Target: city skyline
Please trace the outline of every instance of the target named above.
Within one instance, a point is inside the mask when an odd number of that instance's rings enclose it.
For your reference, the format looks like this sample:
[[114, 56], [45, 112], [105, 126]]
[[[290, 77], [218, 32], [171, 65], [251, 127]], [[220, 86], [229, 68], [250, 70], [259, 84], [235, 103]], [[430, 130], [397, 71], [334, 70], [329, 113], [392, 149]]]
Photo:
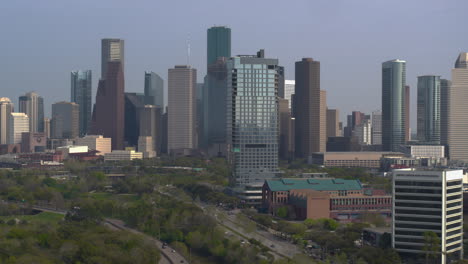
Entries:
[[[167, 34], [164, 39], [148, 37], [147, 30], [134, 29], [149, 22], [145, 17], [146, 10], [127, 8], [127, 3], [114, 1], [116, 14], [103, 16], [122, 16], [115, 27], [101, 17], [103, 13], [86, 9], [83, 3], [73, 4], [64, 23], [70, 26], [77, 25], [72, 18], [90, 12], [91, 17], [85, 24], [93, 26], [71, 32], [80, 39], [74, 43], [67, 42], [67, 49], [58, 48], [67, 38], [69, 33], [59, 25], [53, 25], [49, 30], [49, 18], [38, 22], [40, 36], [31, 31], [32, 37], [38, 37], [35, 48], [21, 49], [23, 44], [17, 45], [25, 37], [7, 29], [5, 48], [0, 53], [8, 66], [1, 74], [6, 90], [5, 97], [11, 98], [16, 106], [17, 94], [34, 90], [46, 99], [46, 116], [50, 117], [50, 104], [66, 99], [69, 72], [79, 69], [90, 69], [95, 72], [95, 76], [101, 76], [99, 68], [99, 42], [102, 37], [118, 37], [126, 40], [126, 58], [129, 63], [125, 68], [128, 92], [142, 92], [144, 85], [142, 74], [145, 70], [157, 72], [167, 81], [166, 71], [173, 65], [185, 63], [187, 59], [187, 39], [190, 39], [191, 50], [190, 65], [200, 70], [197, 78], [202, 80], [206, 72], [206, 28], [215, 25], [228, 25], [233, 31], [232, 55], [249, 54], [260, 48], [266, 48], [269, 57], [278, 58], [286, 70], [286, 79], [294, 79], [294, 61], [304, 57], [313, 57], [322, 62], [322, 85], [327, 94], [329, 107], [341, 109], [341, 121], [345, 121], [343, 114], [356, 110], [368, 113], [381, 107], [375, 99], [380, 97], [380, 81], [379, 66], [381, 62], [397, 58], [405, 59], [408, 63], [407, 84], [416, 88], [417, 76], [429, 74], [439, 75], [443, 78], [450, 79], [450, 71], [455, 55], [465, 49], [458, 43], [466, 43], [468, 38], [455, 23], [461, 19], [466, 3], [459, 1], [448, 3], [426, 1], [422, 14], [397, 9], [399, 5], [392, 3], [366, 3], [366, 11], [361, 11], [363, 3], [342, 3], [334, 4], [322, 2], [312, 3], [303, 2], [287, 5], [282, 3], [271, 11], [273, 15], [277, 15], [282, 23], [276, 27], [259, 33], [246, 22], [239, 21], [235, 15], [214, 14], [213, 9], [223, 7], [220, 3], [209, 2], [189, 5], [207, 14], [197, 23], [186, 23], [195, 16], [185, 11], [180, 15], [181, 21], [166, 27], [152, 27], [154, 35]], [[32, 18], [19, 22], [15, 16], [24, 7], [22, 3], [8, 3], [0, 22], [6, 19], [4, 24], [14, 23], [18, 32], [29, 32], [28, 26], [39, 17], [49, 15], [52, 20], [57, 18], [58, 12], [47, 10], [47, 2], [41, 5], [29, 4], [27, 9]], [[320, 11], [312, 21], [304, 23], [302, 18], [295, 22], [285, 18], [297, 13], [294, 17], [315, 9]], [[430, 30], [451, 37], [451, 41], [431, 40], [417, 32]], [[401, 18], [393, 26], [377, 15], [381, 9], [394, 13]], [[416, 126], [416, 95], [412, 88], [411, 105], [411, 128], [414, 133]], [[404, 40], [400, 45], [390, 41], [392, 33], [399, 33]], [[418, 22], [418, 17], [429, 13], [436, 14], [431, 21]], [[277, 41], [279, 32], [285, 40], [295, 38], [301, 41]], [[254, 11], [246, 11], [245, 17], [254, 18]], [[172, 3], [161, 3], [167, 9], [175, 8]], [[164, 15], [152, 23], [159, 23], [168, 18]], [[97, 78], [93, 82], [93, 91], [97, 90]], [[53, 58], [54, 64], [47, 63], [45, 58]], [[108, 4], [104, 1], [95, 5], [104, 7]], [[321, 39], [310, 46], [311, 39]], [[132, 19], [131, 28], [124, 24]], [[319, 21], [321, 27], [310, 27]], [[142, 16], [136, 16], [135, 11], [142, 12]], [[330, 12], [328, 18], [320, 13]], [[347, 70], [354, 62], [353, 71]], [[37, 59], [24, 61], [31, 56]], [[63, 52], [74, 50], [73, 54]], [[21, 73], [22, 79], [14, 73]], [[367, 24], [373, 20], [373, 26]], [[261, 27], [264, 22], [258, 22]]]

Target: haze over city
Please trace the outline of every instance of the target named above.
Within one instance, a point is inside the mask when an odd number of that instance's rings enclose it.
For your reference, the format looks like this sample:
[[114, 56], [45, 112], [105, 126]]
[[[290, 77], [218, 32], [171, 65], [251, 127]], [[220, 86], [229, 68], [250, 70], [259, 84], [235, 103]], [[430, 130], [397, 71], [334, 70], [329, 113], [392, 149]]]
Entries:
[[354, 110], [370, 112], [381, 107], [381, 62], [397, 58], [407, 60], [407, 82], [411, 87], [411, 128], [415, 131], [416, 82], [419, 75], [434, 74], [450, 79], [450, 71], [458, 53], [466, 50], [468, 36], [463, 26], [468, 5], [466, 1], [279, 1], [143, 1], [135, 2], [116, 0], [92, 1], [87, 0], [70, 2], [45, 0], [41, 1], [6, 1], [0, 10], [0, 24], [2, 28], [2, 41], [0, 75], [2, 96], [10, 97], [16, 105], [19, 94], [34, 90], [45, 98], [46, 116], [50, 116], [50, 104], [62, 100], [69, 100], [70, 71], [90, 68], [93, 72], [93, 102], [100, 73], [100, 39], [112, 37], [126, 40], [126, 65], [125, 70], [126, 92], [143, 92], [145, 70], [154, 71], [167, 80], [167, 69], [177, 64], [187, 64], [187, 43], [190, 42], [190, 64], [198, 70], [198, 81], [202, 81], [206, 71], [206, 29], [214, 25], [228, 25], [232, 30], [232, 54], [252, 54], [263, 47], [268, 57], [277, 58], [286, 71], [286, 79], [294, 79], [294, 62], [304, 57], [311, 57], [321, 62], [321, 75], [322, 89], [327, 90], [327, 105], [340, 109], [342, 121], [346, 121], [344, 116]]

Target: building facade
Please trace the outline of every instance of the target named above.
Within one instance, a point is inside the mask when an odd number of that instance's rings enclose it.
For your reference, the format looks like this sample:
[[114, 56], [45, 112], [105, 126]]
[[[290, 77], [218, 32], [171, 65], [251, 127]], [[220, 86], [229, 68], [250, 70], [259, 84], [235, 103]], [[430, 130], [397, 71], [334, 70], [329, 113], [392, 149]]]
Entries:
[[89, 130], [91, 120], [92, 104], [92, 74], [91, 70], [79, 70], [71, 72], [71, 97], [70, 101], [78, 104], [79, 108], [79, 135], [83, 136], [87, 134]]
[[20, 144], [22, 139], [22, 133], [30, 132], [30, 126], [29, 117], [24, 113], [11, 113], [10, 115], [9, 130], [9, 140], [8, 144]]
[[441, 97], [440, 76], [430, 75], [418, 76], [417, 97], [417, 137], [419, 142], [426, 142], [434, 144], [440, 144], [441, 116]]
[[168, 71], [168, 147], [169, 153], [178, 152], [177, 150], [193, 150], [197, 148], [196, 105], [196, 77], [197, 71], [189, 66], [183, 65], [178, 65]]
[[164, 80], [157, 74], [153, 72], [145, 72], [145, 74], [144, 93], [147, 100], [143, 103], [148, 104], [149, 104], [161, 107], [164, 110], [165, 105], [164, 100]]
[[378, 110], [372, 112], [372, 145], [382, 145], [382, 112]]
[[382, 143], [384, 151], [395, 151], [400, 145], [404, 145], [406, 142], [406, 90], [406, 62], [401, 60], [392, 60], [383, 63], [382, 66]]
[[225, 26], [215, 26], [207, 29], [207, 65], [208, 67], [212, 64], [216, 62], [219, 57], [231, 58], [231, 29]]
[[284, 99], [288, 100], [289, 105], [288, 105], [291, 110], [292, 108], [292, 96], [295, 92], [295, 80], [285, 80], [285, 86]]
[[397, 252], [416, 258], [425, 253], [425, 232], [434, 232], [440, 240], [438, 256], [438, 263], [451, 263], [451, 261], [463, 258], [463, 216], [462, 212], [463, 204], [462, 194], [463, 170], [425, 170], [403, 169], [393, 171], [393, 197], [392, 246]]
[[86, 136], [81, 138], [77, 138], [75, 142], [75, 145], [80, 146], [88, 146], [89, 149], [98, 151], [99, 152], [95, 154], [97, 155], [103, 155], [112, 151], [112, 145], [111, 143], [112, 139], [110, 138], [106, 138], [101, 135], [88, 135]]
[[380, 168], [381, 164], [381, 159], [385, 157], [395, 157], [399, 158], [404, 157], [404, 153], [392, 152], [368, 152], [361, 151], [357, 152], [334, 152], [314, 153], [311, 159], [309, 159], [309, 164], [324, 165], [322, 166], [331, 167], [358, 168], [367, 168], [376, 169]]
[[337, 109], [327, 109], [327, 118], [326, 122], [327, 126], [327, 140], [329, 136], [330, 137], [337, 137], [341, 136], [339, 125], [340, 120], [339, 117], [339, 110]]
[[370, 119], [364, 119], [359, 125], [355, 126], [353, 133], [353, 135], [357, 138], [360, 145], [371, 145], [372, 143], [372, 123]]
[[257, 183], [261, 184], [266, 179], [275, 177], [278, 173], [278, 153], [279, 125], [278, 120], [279, 114], [278, 98], [278, 59], [264, 58], [264, 52], [260, 52], [255, 56], [239, 56], [230, 58], [227, 64], [228, 81], [227, 104], [227, 132], [228, 154], [232, 169], [232, 179], [234, 184], [239, 187], [244, 187], [248, 185]]
[[449, 158], [453, 161], [460, 161], [468, 164], [468, 139], [467, 135], [468, 121], [468, 105], [466, 102], [468, 99], [468, 53], [461, 53], [456, 61], [454, 70], [452, 68], [452, 84], [449, 90], [449, 127], [448, 132]]
[[12, 111], [13, 113], [13, 105], [10, 100], [9, 98], [3, 97], [1, 98], [0, 99], [0, 145], [7, 144], [8, 144], [9, 138], [9, 127], [11, 116]]
[[67, 138], [68, 139], [73, 139], [79, 137], [79, 130], [80, 120], [79, 116], [80, 112], [80, 108], [79, 105], [73, 102], [58, 102], [52, 105], [51, 135], [52, 138], [61, 139]]
[[28, 116], [30, 124], [30, 128], [31, 132], [43, 132], [44, 127], [43, 123], [44, 117], [44, 105], [43, 98], [34, 92], [29, 92], [22, 96], [19, 97], [19, 108], [18, 112], [24, 113]]
[[101, 42], [101, 79], [105, 79], [108, 77], [107, 73], [109, 62], [120, 62], [122, 66], [122, 72], [124, 72], [124, 39], [102, 39]]
[[451, 84], [451, 81], [446, 79], [440, 79], [440, 109], [441, 107], [440, 112], [441, 113], [440, 118], [440, 132], [441, 144], [447, 146], [448, 146], [448, 138], [449, 116], [449, 92]]
[[307, 158], [315, 152], [322, 152], [326, 150], [326, 104], [324, 104], [324, 99], [325, 93], [321, 93], [320, 86], [320, 62], [309, 58], [305, 58], [295, 63], [295, 108], [294, 112], [295, 122], [295, 143], [296, 157], [303, 158]]
[[143, 159], [143, 153], [134, 151], [135, 150], [113, 150], [113, 151], [104, 155], [104, 160], [107, 161], [121, 161], [139, 159]]

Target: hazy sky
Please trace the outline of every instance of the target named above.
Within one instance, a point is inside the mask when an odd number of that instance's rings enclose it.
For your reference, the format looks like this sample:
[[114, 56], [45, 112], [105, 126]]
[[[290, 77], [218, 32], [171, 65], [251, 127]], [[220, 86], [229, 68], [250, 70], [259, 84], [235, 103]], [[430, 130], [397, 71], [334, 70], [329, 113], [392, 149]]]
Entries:
[[228, 25], [232, 30], [232, 54], [254, 54], [259, 48], [265, 48], [267, 57], [278, 58], [281, 65], [285, 66], [288, 80], [294, 78], [294, 62], [304, 57], [311, 57], [321, 62], [321, 86], [327, 93], [328, 107], [340, 109], [343, 122], [345, 114], [353, 110], [368, 112], [381, 108], [381, 62], [397, 58], [407, 60], [407, 82], [411, 87], [412, 127], [415, 131], [416, 79], [418, 75], [435, 74], [450, 79], [450, 71], [459, 52], [468, 51], [468, 37], [467, 20], [468, 0], [323, 0], [238, 0], [234, 1], [214, 0], [88, 0], [71, 1], [63, 0], [3, 0], [0, 7], [0, 97], [10, 97], [16, 105], [18, 96], [28, 91], [35, 90], [45, 98], [47, 116], [50, 112], [50, 104], [63, 100], [70, 100], [70, 71], [80, 69], [91, 69], [93, 73], [93, 102], [100, 73], [100, 38], [125, 38], [125, 64], [126, 91], [143, 92], [144, 70], [155, 71], [167, 80], [167, 69], [177, 64], [187, 64], [187, 37], [191, 40], [191, 65], [198, 69], [198, 82], [202, 82], [206, 69], [206, 29], [214, 25]]

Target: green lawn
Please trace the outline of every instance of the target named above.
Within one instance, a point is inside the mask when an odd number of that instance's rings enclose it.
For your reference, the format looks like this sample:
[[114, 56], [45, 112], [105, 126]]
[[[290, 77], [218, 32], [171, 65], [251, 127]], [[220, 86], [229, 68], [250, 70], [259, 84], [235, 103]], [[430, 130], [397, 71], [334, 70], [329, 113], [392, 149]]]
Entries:
[[64, 215], [55, 213], [47, 212], [41, 212], [41, 213], [34, 215], [24, 215], [4, 216], [0, 216], [0, 220], [2, 220], [6, 222], [11, 219], [15, 219], [16, 218], [20, 220], [25, 220], [32, 223], [57, 223], [61, 220], [63, 219]]

